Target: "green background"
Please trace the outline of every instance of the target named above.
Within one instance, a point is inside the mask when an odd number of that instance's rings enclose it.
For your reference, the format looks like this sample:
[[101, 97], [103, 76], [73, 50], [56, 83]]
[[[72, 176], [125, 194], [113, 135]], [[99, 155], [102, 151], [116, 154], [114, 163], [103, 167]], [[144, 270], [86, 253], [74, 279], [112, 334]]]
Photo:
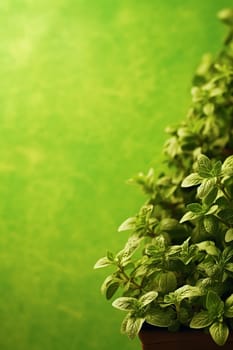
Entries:
[[224, 28], [216, 18], [217, 11], [224, 7], [232, 5], [232, 1], [217, 0], [0, 0], [0, 11], [0, 226], [0, 350], [74, 350], [141, 349], [138, 339], [131, 341], [119, 333], [119, 329], [123, 314], [113, 309], [100, 293], [100, 286], [108, 271], [94, 271], [93, 266], [97, 259], [105, 255], [106, 250], [118, 251], [125, 239], [125, 233], [117, 233], [117, 228], [122, 221], [136, 212], [144, 200], [143, 195], [132, 186], [126, 185], [126, 180], [140, 171], [146, 171], [153, 165], [157, 170], [161, 165], [161, 150], [166, 137], [164, 129], [167, 125], [176, 123], [184, 117], [190, 102], [190, 89], [192, 75], [203, 54], [207, 52], [217, 53], [225, 33]]

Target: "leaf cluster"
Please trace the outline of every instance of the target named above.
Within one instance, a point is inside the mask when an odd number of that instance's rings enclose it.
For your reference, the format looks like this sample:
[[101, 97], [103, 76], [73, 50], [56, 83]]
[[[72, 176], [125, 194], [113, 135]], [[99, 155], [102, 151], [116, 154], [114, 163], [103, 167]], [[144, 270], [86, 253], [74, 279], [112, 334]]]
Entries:
[[178, 126], [168, 128], [169, 137], [164, 146], [165, 170], [157, 175], [153, 168], [147, 174], [141, 173], [130, 180], [140, 186], [147, 198], [137, 214], [125, 220], [119, 227], [119, 232], [130, 232], [125, 245], [116, 255], [111, 252], [96, 262], [95, 268], [110, 267], [113, 272], [104, 280], [101, 289], [108, 301], [114, 297], [113, 306], [125, 312], [127, 316], [123, 319], [121, 330], [131, 338], [136, 336], [145, 322], [158, 327], [166, 327], [172, 331], [177, 331], [182, 327], [206, 330], [218, 345], [223, 345], [227, 340], [229, 334], [233, 329], [233, 9], [224, 9], [219, 14], [219, 18], [230, 28], [220, 53], [214, 58], [209, 55], [204, 56], [193, 78], [193, 85], [191, 91], [192, 101], [186, 117]]

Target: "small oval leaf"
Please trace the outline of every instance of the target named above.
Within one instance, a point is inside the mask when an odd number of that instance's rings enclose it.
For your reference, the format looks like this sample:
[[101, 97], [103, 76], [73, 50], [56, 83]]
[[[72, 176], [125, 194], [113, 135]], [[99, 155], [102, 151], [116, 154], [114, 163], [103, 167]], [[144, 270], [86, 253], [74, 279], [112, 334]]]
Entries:
[[225, 235], [225, 241], [228, 243], [232, 241], [233, 241], [233, 228], [229, 228], [231, 229], [228, 229]]

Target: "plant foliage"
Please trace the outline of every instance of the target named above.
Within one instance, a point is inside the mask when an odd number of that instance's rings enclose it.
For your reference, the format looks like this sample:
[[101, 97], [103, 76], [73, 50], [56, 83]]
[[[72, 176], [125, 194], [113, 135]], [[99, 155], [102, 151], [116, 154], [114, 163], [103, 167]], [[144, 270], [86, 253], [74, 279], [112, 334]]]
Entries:
[[105, 280], [102, 286], [102, 291], [107, 299], [111, 299], [116, 293], [122, 295], [113, 301], [113, 306], [127, 313], [120, 329], [131, 338], [137, 335], [144, 322], [159, 327], [166, 327], [173, 332], [183, 327], [206, 330], [218, 345], [224, 344], [233, 328], [233, 10], [226, 9], [219, 12], [219, 17], [229, 28], [229, 33], [219, 54], [215, 58], [205, 54], [193, 78], [193, 86], [191, 90], [192, 102], [185, 120], [176, 127], [168, 128], [169, 137], [164, 147], [166, 170], [157, 176], [152, 168], [147, 174], [141, 173], [131, 180], [141, 187], [147, 196], [146, 201], [135, 216], [129, 218], [121, 224], [118, 231], [129, 231], [130, 235], [123, 249], [115, 254], [108, 252], [106, 256], [97, 261], [95, 268], [113, 266], [113, 271]]

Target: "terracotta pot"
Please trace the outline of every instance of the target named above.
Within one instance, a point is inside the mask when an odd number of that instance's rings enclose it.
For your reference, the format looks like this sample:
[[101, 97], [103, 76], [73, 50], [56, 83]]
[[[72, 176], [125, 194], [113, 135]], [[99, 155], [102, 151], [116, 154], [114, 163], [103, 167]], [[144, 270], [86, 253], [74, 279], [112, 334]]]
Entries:
[[227, 341], [224, 346], [219, 346], [215, 344], [210, 335], [198, 330], [194, 330], [188, 329], [177, 332], [170, 332], [164, 328], [159, 328], [147, 325], [140, 330], [139, 336], [142, 346], [142, 350], [233, 350], [233, 334], [230, 335]]

